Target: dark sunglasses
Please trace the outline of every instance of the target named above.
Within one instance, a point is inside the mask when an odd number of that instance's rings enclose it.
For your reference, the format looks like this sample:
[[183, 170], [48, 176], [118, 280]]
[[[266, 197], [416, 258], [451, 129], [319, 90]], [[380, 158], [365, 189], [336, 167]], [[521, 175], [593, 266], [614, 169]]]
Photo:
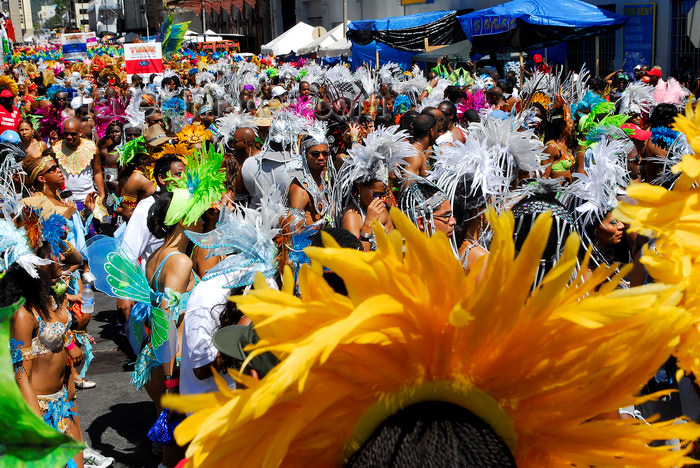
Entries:
[[307, 153], [313, 157], [317, 158], [321, 155], [325, 156], [323, 157], [328, 157], [329, 155], [329, 151], [325, 150], [327, 151], [309, 151], [311, 152]]
[[47, 174], [56, 172], [61, 169], [60, 168], [58, 165], [55, 165], [46, 170], [44, 174]]
[[79, 135], [79, 132], [64, 132], [64, 135], [69, 136], [75, 136]]
[[387, 190], [387, 191], [380, 192], [376, 191], [370, 191], [372, 197], [380, 199], [385, 198], [390, 196], [391, 192]]

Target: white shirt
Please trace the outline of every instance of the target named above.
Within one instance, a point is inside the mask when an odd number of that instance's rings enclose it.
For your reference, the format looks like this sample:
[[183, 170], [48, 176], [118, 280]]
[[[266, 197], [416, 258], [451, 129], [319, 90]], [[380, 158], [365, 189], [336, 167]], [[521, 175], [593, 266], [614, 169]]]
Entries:
[[273, 187], [280, 193], [280, 198], [284, 199], [291, 183], [290, 171], [301, 167], [300, 161], [287, 153], [268, 151], [246, 159], [241, 168], [241, 175], [245, 186], [251, 197], [250, 207], [256, 209], [260, 206], [260, 201], [264, 192]]
[[155, 202], [155, 196], [149, 196], [139, 202], [132, 213], [124, 231], [121, 245], [129, 248], [136, 258], [141, 260], [144, 265], [150, 256], [159, 248], [163, 245], [165, 239], [158, 239], [152, 235], [147, 226], [148, 212]]
[[79, 174], [75, 175], [67, 173], [62, 167], [61, 169], [65, 179], [65, 189], [72, 192], [72, 199], [75, 201], [84, 202], [87, 195], [96, 190], [95, 189], [93, 172], [91, 164], [89, 165]]
[[[225, 308], [231, 290], [226, 286], [232, 282], [231, 275], [223, 274], [197, 284], [189, 297], [185, 314], [182, 338], [180, 377], [180, 385], [179, 389], [181, 394], [198, 394], [219, 391], [213, 376], [200, 381], [194, 374], [193, 369], [207, 365], [215, 361], [218, 351], [213, 342], [213, 335], [220, 325], [220, 314]], [[235, 388], [235, 381], [227, 374], [220, 374], [231, 388]]]

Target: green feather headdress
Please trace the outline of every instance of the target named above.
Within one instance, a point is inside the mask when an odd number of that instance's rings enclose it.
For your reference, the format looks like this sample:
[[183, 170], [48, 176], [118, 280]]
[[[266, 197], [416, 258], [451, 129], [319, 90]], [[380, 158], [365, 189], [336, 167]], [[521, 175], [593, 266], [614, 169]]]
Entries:
[[601, 116], [605, 115], [607, 116], [613, 114], [615, 111], [615, 104], [610, 102], [601, 102], [594, 106], [588, 114], [582, 116], [579, 122], [578, 128], [581, 133], [584, 134], [588, 133], [592, 128], [596, 126]]
[[186, 169], [181, 178], [168, 177], [166, 180], [173, 182], [168, 189], [173, 192], [173, 198], [166, 214], [165, 224], [169, 226], [181, 221], [186, 225], [191, 225], [197, 222], [207, 209], [220, 200], [225, 191], [225, 173], [221, 170], [223, 162], [223, 153], [219, 153], [214, 150], [214, 145], [205, 143], [201, 150], [192, 151], [186, 158]]
[[143, 136], [140, 136], [128, 142], [127, 142], [118, 149], [119, 153], [119, 158], [118, 158], [120, 166], [125, 166], [133, 161], [137, 154], [147, 154], [147, 149], [145, 144], [145, 140]]
[[631, 133], [631, 130], [624, 130], [620, 128], [630, 117], [626, 115], [608, 115], [599, 122], [592, 126], [590, 128], [585, 135], [586, 139], [585, 141], [579, 141], [579, 144], [587, 148], [588, 147], [595, 142], [600, 141], [603, 135], [607, 134], [610, 137], [619, 139]]

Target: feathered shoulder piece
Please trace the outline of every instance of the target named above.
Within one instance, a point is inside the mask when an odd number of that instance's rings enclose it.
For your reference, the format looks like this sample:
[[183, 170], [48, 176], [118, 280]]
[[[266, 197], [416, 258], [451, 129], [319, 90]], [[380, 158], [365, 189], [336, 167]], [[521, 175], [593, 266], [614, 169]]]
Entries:
[[166, 214], [165, 224], [169, 226], [182, 221], [184, 225], [191, 225], [197, 222], [207, 209], [220, 200], [225, 191], [225, 173], [221, 169], [223, 161], [223, 154], [215, 152], [213, 144], [204, 144], [202, 149], [191, 152], [186, 159], [186, 169], [181, 178], [168, 178], [171, 183], [169, 190], [173, 192], [173, 198]]
[[144, 136], [142, 135], [128, 142], [125, 143], [118, 148], [119, 156], [119, 162], [122, 167], [127, 165], [133, 161], [137, 154], [148, 154]]
[[[24, 174], [22, 163], [27, 155], [17, 145], [6, 142], [0, 142], [0, 208], [5, 219], [14, 219], [20, 214], [22, 190], [18, 191], [15, 185], [15, 174]], [[24, 181], [24, 178], [19, 179]]]
[[620, 99], [620, 113], [629, 115], [631, 114], [648, 115], [656, 104], [655, 93], [655, 88], [642, 82], [630, 83], [621, 94]]
[[42, 259], [35, 254], [29, 246], [26, 231], [16, 228], [13, 223], [4, 219], [0, 219], [0, 272], [5, 272], [12, 264], [16, 263], [24, 269], [28, 274], [34, 278], [40, 278], [35, 266], [51, 264], [51, 261], [47, 259]]
[[186, 231], [186, 235], [198, 246], [208, 251], [207, 258], [222, 255], [228, 256], [207, 272], [202, 280], [206, 280], [224, 274], [229, 274], [234, 276], [233, 284], [226, 286], [235, 287], [252, 284], [257, 273], [261, 273], [268, 278], [278, 274], [278, 249], [275, 239], [280, 233], [279, 219], [287, 209], [280, 204], [275, 211], [272, 206], [263, 205], [262, 211], [249, 209], [238, 205], [233, 212], [227, 211], [215, 230], [203, 234]]

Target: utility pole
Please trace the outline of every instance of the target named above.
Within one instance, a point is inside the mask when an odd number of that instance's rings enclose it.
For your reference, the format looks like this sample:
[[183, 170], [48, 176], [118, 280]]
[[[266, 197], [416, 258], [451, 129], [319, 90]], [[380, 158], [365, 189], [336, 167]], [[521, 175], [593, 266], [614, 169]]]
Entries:
[[147, 4], [148, 0], [145, 0], [143, 4], [144, 18], [146, 25], [146, 41], [147, 43], [150, 36], [148, 21], [147, 10]]
[[343, 0], [343, 39], [346, 39], [347, 33], [347, 20], [348, 22], [347, 15], [347, 0]]
[[201, 0], [202, 12], [202, 27], [204, 40], [206, 43], [206, 25], [205, 6], [205, 0]]

